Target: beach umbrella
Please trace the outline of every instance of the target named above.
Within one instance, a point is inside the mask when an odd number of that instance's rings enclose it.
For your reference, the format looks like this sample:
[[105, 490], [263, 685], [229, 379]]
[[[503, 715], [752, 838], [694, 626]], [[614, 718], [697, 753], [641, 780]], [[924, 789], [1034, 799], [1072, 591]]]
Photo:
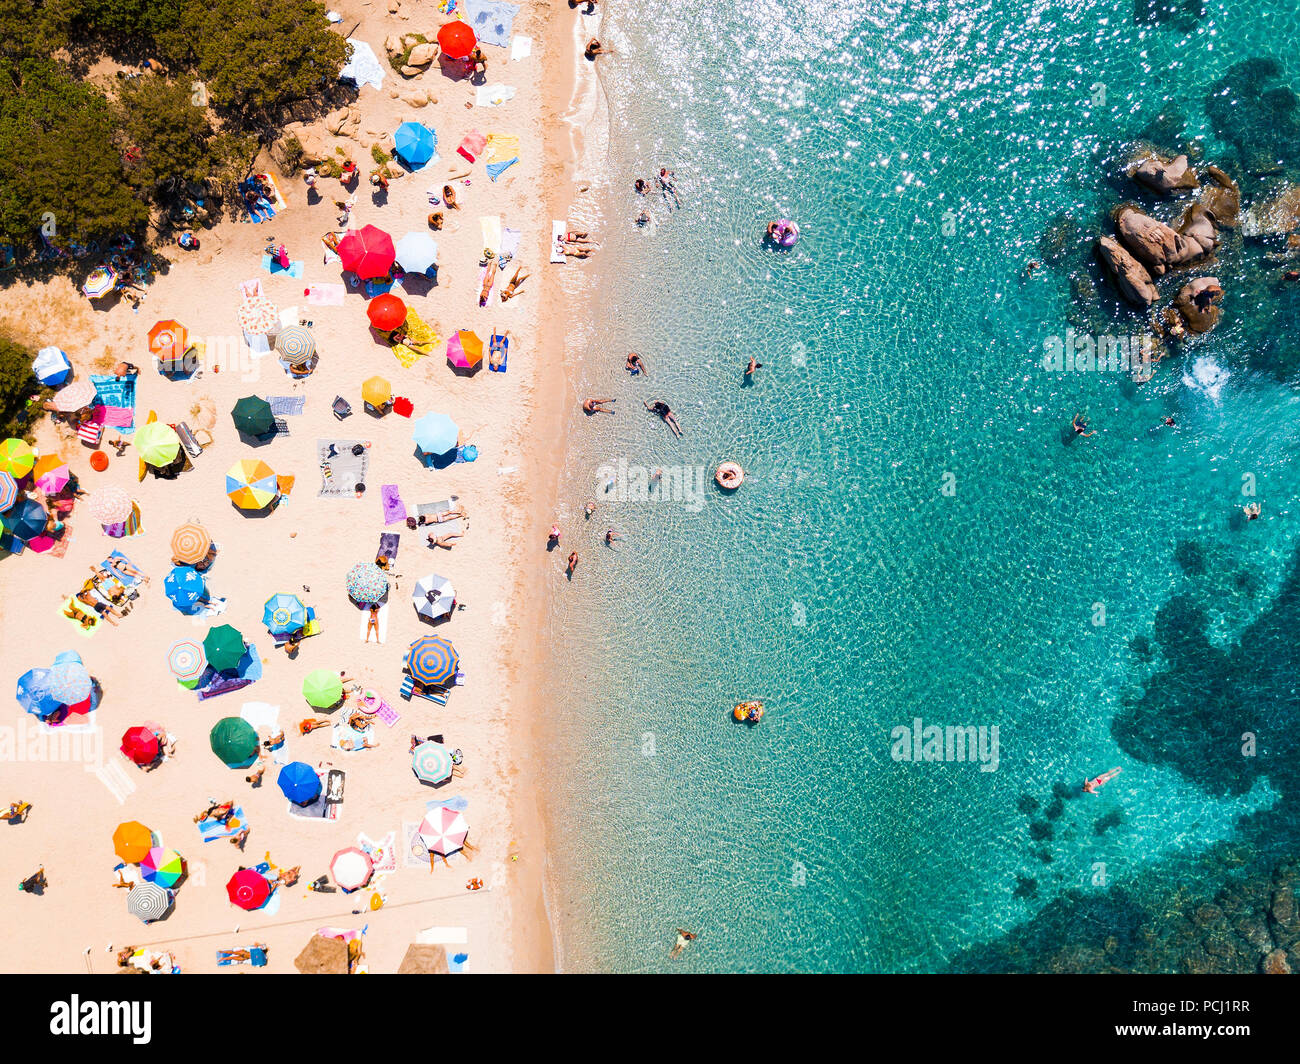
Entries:
[[56, 661], [45, 677], [45, 689], [49, 697], [62, 706], [77, 706], [87, 701], [91, 696], [93, 688], [93, 681], [86, 667], [80, 660], [72, 661]]
[[230, 901], [241, 908], [250, 911], [256, 910], [266, 903], [271, 893], [271, 887], [266, 878], [252, 869], [246, 868], [236, 872], [227, 883], [227, 891]]
[[26, 498], [12, 505], [0, 519], [0, 523], [6, 531], [19, 540], [28, 541], [39, 535], [44, 530], [48, 516], [46, 511], [35, 499]]
[[395, 252], [397, 260], [406, 271], [423, 274], [437, 262], [438, 244], [428, 231], [409, 231], [395, 244]]
[[185, 861], [175, 850], [162, 847], [153, 847], [139, 865], [143, 879], [149, 883], [154, 883], [164, 888], [174, 887], [185, 874]]
[[86, 507], [91, 516], [102, 525], [113, 525], [125, 522], [132, 516], [133, 504], [129, 495], [122, 488], [112, 485], [97, 488], [86, 500]]
[[123, 754], [137, 765], [144, 766], [152, 764], [159, 756], [160, 746], [157, 736], [148, 727], [136, 726], [127, 730], [122, 737], [120, 749]]
[[380, 602], [388, 592], [388, 580], [383, 571], [371, 561], [370, 563], [360, 563], [352, 567], [347, 574], [345, 583], [349, 597], [359, 603], [368, 603], [372, 604]]
[[447, 359], [455, 369], [475, 369], [481, 364], [483, 353], [483, 342], [473, 331], [461, 330], [449, 338], [447, 345]]
[[438, 30], [437, 39], [441, 52], [449, 58], [456, 59], [468, 57], [478, 42], [471, 27], [462, 21], [456, 20], [445, 24]]
[[307, 620], [306, 607], [299, 597], [291, 594], [277, 593], [265, 602], [262, 621], [272, 635], [285, 634], [295, 631], [303, 627]]
[[16, 481], [12, 475], [6, 472], [0, 472], [0, 512], [9, 509], [17, 500], [18, 490]]
[[164, 586], [165, 593], [179, 612], [186, 614], [194, 612], [194, 606], [208, 595], [203, 576], [192, 566], [176, 566], [170, 571], [165, 579]]
[[[58, 455], [48, 455], [41, 458], [35, 463], [32, 472], [36, 485], [48, 494], [56, 494], [62, 491], [70, 482], [72, 474], [66, 463]], [[0, 504], [0, 511], [6, 507]]]
[[136, 885], [128, 894], [127, 903], [128, 912], [135, 915], [147, 924], [164, 916], [172, 905], [173, 897], [170, 891], [158, 883], [145, 882]]
[[418, 827], [418, 835], [431, 852], [446, 857], [460, 850], [464, 847], [469, 827], [462, 813], [444, 806], [436, 806], [427, 814]]
[[425, 636], [412, 643], [403, 662], [414, 680], [426, 685], [445, 685], [455, 678], [458, 668], [458, 656], [453, 645], [441, 636]]
[[218, 721], [210, 731], [210, 747], [222, 762], [233, 768], [241, 767], [252, 762], [260, 750], [259, 740], [256, 732], [248, 722], [239, 717], [227, 717]]
[[72, 371], [71, 363], [66, 353], [56, 346], [51, 345], [40, 349], [32, 365], [32, 371], [42, 385], [49, 387], [58, 387], [66, 382]]
[[119, 824], [112, 837], [115, 854], [123, 861], [130, 864], [136, 864], [146, 857], [155, 844], [155, 839], [150, 829], [138, 821], [130, 821]]
[[162, 421], [154, 421], [141, 426], [136, 433], [134, 441], [139, 457], [148, 465], [157, 468], [168, 466], [177, 459], [182, 444], [176, 430]]
[[38, 667], [30, 670], [18, 679], [16, 689], [16, 700], [28, 712], [43, 720], [54, 715], [60, 708], [60, 703], [49, 695], [47, 681], [50, 669]]
[[203, 648], [208, 663], [220, 673], [236, 668], [245, 654], [245, 641], [239, 630], [228, 624], [211, 627], [203, 641]]
[[304, 762], [296, 761], [282, 767], [277, 778], [277, 783], [285, 797], [291, 802], [300, 805], [307, 805], [314, 801], [321, 794], [321, 783], [318, 775], [312, 767]]
[[381, 331], [392, 331], [402, 325], [406, 318], [407, 308], [400, 298], [390, 293], [384, 293], [371, 300], [367, 306], [367, 315], [372, 326]]
[[197, 564], [206, 558], [212, 544], [211, 536], [200, 524], [189, 522], [176, 529], [171, 540], [171, 548], [174, 561], [181, 564]]
[[427, 454], [440, 455], [452, 450], [457, 446], [459, 435], [459, 427], [448, 415], [430, 412], [414, 422], [412, 429], [414, 441], [421, 451]]
[[269, 403], [259, 396], [249, 395], [238, 400], [231, 412], [231, 416], [238, 431], [251, 436], [260, 436], [270, 432], [275, 428], [275, 419]]
[[182, 683], [196, 681], [205, 670], [207, 663], [202, 644], [192, 639], [182, 639], [172, 644], [168, 651], [168, 665], [173, 675]]
[[261, 510], [275, 500], [279, 492], [276, 474], [260, 459], [247, 458], [236, 462], [226, 474], [226, 493], [238, 508], [246, 510]]
[[364, 381], [361, 389], [363, 400], [374, 408], [382, 408], [392, 399], [392, 391], [390, 382], [382, 377], [376, 376]]
[[237, 313], [238, 324], [244, 332], [257, 335], [265, 335], [277, 330], [279, 323], [279, 313], [275, 305], [262, 296], [244, 300]]
[[451, 614], [455, 604], [455, 591], [449, 580], [435, 573], [420, 579], [415, 586], [412, 595], [412, 601], [419, 616], [435, 619]]
[[96, 389], [90, 381], [77, 381], [62, 387], [52, 398], [53, 405], [56, 410], [62, 412], [73, 412], [93, 404], [96, 397]]
[[336, 884], [343, 890], [347, 892], [358, 890], [367, 884], [373, 874], [373, 862], [370, 856], [358, 847], [353, 846], [338, 851], [331, 860], [330, 873]]
[[19, 480], [30, 472], [35, 463], [36, 457], [31, 447], [21, 439], [13, 438], [6, 438], [0, 445], [0, 472], [7, 472]]
[[453, 766], [450, 752], [441, 743], [426, 741], [416, 747], [412, 755], [412, 766], [416, 777], [422, 781], [434, 784], [441, 783], [452, 776]]
[[337, 671], [317, 669], [309, 673], [303, 681], [302, 693], [307, 702], [314, 707], [325, 709], [329, 708], [340, 702], [343, 696], [341, 677]]
[[360, 229], [349, 231], [340, 242], [337, 251], [344, 270], [354, 273], [363, 280], [387, 276], [395, 260], [395, 253], [391, 236], [373, 225], [366, 225]]
[[97, 299], [116, 289], [118, 277], [115, 271], [110, 266], [98, 266], [88, 277], [82, 288], [83, 294], [92, 299]]
[[148, 333], [148, 346], [150, 353], [162, 361], [171, 365], [181, 361], [188, 346], [188, 336], [186, 327], [171, 319], [157, 322]]
[[296, 325], [285, 329], [277, 336], [275, 347], [278, 355], [291, 365], [300, 366], [307, 364], [315, 353], [316, 347], [312, 334], [306, 327]]
[[405, 121], [399, 126], [394, 135], [394, 152], [410, 169], [417, 169], [428, 163], [436, 152], [436, 135], [422, 124], [412, 121]]

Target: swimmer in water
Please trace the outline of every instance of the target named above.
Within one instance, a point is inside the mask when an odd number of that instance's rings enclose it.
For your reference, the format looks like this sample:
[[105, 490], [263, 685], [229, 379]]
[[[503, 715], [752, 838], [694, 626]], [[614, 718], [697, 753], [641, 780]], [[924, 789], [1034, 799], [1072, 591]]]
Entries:
[[1041, 266], [1041, 263], [1036, 260], [1030, 260], [1026, 265], [1024, 271], [1027, 277], [1032, 276], [1037, 269]]
[[606, 409], [604, 405], [618, 401], [613, 398], [588, 398], [583, 401], [582, 406], [583, 413], [590, 415], [600, 412], [615, 414], [614, 410]]
[[1162, 425], [1168, 427], [1176, 427], [1175, 417], [1171, 416], [1168, 416], [1163, 419]]
[[1075, 414], [1072, 420], [1072, 427], [1075, 434], [1086, 438], [1095, 435], [1095, 431], [1087, 431], [1087, 422], [1085, 417], [1081, 414]]
[[678, 438], [682, 437], [682, 431], [673, 413], [666, 403], [657, 400], [653, 403], [643, 401], [646, 409], [660, 416]]
[[1085, 780], [1082, 786], [1083, 793], [1095, 794], [1099, 788], [1120, 774], [1122, 770], [1118, 767], [1112, 769], [1105, 773], [1090, 780]]
[[695, 940], [698, 936], [691, 932], [678, 928], [675, 944], [670, 952], [670, 959], [676, 959], [683, 953], [689, 943]]
[[566, 574], [571, 578], [575, 570], [578, 563], [578, 555], [576, 551], [572, 551], [568, 557], [567, 561]]
[[632, 352], [627, 355], [626, 364], [626, 369], [634, 375], [639, 373], [644, 374], [648, 372], [644, 363], [641, 357], [638, 353]]
[[753, 374], [758, 368], [762, 368], [762, 363], [758, 362], [757, 359], [751, 356], [748, 362], [744, 375], [746, 379], [752, 379]]
[[1258, 519], [1261, 515], [1262, 508], [1260, 502], [1253, 502], [1242, 507], [1248, 521], [1252, 521]]

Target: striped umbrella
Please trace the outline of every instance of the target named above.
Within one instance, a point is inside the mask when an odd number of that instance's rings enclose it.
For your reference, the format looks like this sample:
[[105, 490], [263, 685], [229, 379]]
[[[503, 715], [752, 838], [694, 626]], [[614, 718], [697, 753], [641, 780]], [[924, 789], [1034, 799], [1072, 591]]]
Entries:
[[176, 431], [169, 425], [159, 420], [142, 425], [134, 437], [134, 444], [140, 457], [147, 465], [159, 468], [167, 466], [176, 460], [180, 451], [181, 441]]
[[160, 750], [160, 745], [156, 734], [147, 727], [135, 726], [127, 730], [122, 737], [120, 750], [128, 759], [141, 766], [148, 766], [157, 760]]
[[36, 484], [48, 494], [56, 494], [64, 489], [71, 480], [71, 471], [65, 462], [57, 455], [50, 455], [40, 458], [36, 463], [32, 472]]
[[418, 615], [434, 620], [451, 614], [455, 603], [455, 591], [449, 580], [435, 573], [418, 580], [412, 594], [412, 601]]
[[148, 334], [148, 344], [150, 353], [162, 360], [174, 364], [182, 359], [188, 345], [188, 336], [186, 328], [175, 320], [165, 320], [155, 323]]
[[238, 508], [245, 510], [260, 510], [268, 506], [278, 495], [278, 485], [276, 474], [260, 459], [246, 458], [236, 462], [226, 474], [226, 492]]
[[95, 299], [107, 294], [116, 288], [118, 279], [115, 271], [110, 266], [99, 266], [91, 273], [83, 285], [82, 291], [88, 298]]
[[283, 330], [276, 339], [275, 347], [278, 355], [292, 365], [299, 366], [307, 364], [315, 353], [316, 347], [312, 333], [305, 327], [296, 325]]
[[346, 575], [346, 589], [352, 599], [360, 603], [379, 603], [386, 595], [389, 587], [387, 577], [379, 567], [372, 562], [356, 564]]
[[191, 566], [176, 566], [170, 571], [165, 579], [164, 588], [166, 594], [176, 609], [183, 614], [189, 614], [193, 612], [195, 605], [206, 597], [207, 591], [203, 576]]
[[143, 877], [146, 882], [153, 883], [165, 888], [174, 887], [185, 874], [185, 861], [175, 850], [162, 847], [153, 847], [139, 865]]
[[466, 330], [461, 330], [450, 337], [447, 343], [447, 359], [455, 369], [475, 369], [481, 364], [483, 353], [483, 343], [476, 333]]
[[250, 911], [256, 910], [266, 903], [271, 893], [271, 887], [266, 878], [252, 869], [245, 868], [236, 872], [227, 883], [227, 891], [230, 901], [241, 908]]
[[265, 602], [262, 622], [273, 635], [289, 633], [297, 630], [305, 625], [307, 620], [306, 607], [297, 595], [277, 593]]
[[86, 501], [87, 511], [102, 525], [111, 525], [125, 522], [132, 516], [133, 504], [131, 498], [124, 490], [116, 486], [108, 485], [96, 489]]
[[197, 564], [205, 559], [212, 545], [211, 536], [201, 525], [191, 522], [181, 526], [174, 532], [171, 542], [172, 557], [179, 564]]
[[357, 847], [349, 847], [337, 852], [333, 857], [330, 864], [330, 873], [336, 884], [343, 890], [347, 892], [358, 890], [366, 885], [373, 874], [373, 862], [369, 855]]
[[168, 665], [173, 675], [182, 683], [195, 681], [201, 676], [207, 665], [206, 657], [201, 643], [191, 639], [182, 639], [172, 644], [168, 651]]
[[53, 665], [45, 678], [45, 689], [49, 697], [61, 705], [74, 706], [83, 702], [91, 697], [93, 686], [92, 680], [84, 664], [79, 661], [62, 661]]
[[391, 235], [372, 225], [367, 225], [358, 230], [350, 230], [340, 242], [337, 249], [343, 269], [354, 273], [363, 280], [377, 278], [387, 275], [395, 260], [395, 251]]
[[438, 806], [431, 810], [420, 823], [418, 833], [430, 852], [446, 857], [464, 848], [469, 827], [462, 813], [444, 806]]
[[128, 912], [135, 915], [147, 924], [164, 916], [172, 905], [173, 897], [170, 891], [158, 883], [144, 882], [137, 885], [129, 891], [127, 902]]
[[325, 669], [316, 669], [309, 673], [304, 680], [302, 690], [303, 696], [309, 704], [316, 708], [327, 709], [339, 703], [343, 697], [342, 678], [338, 672]]
[[236, 668], [245, 654], [245, 640], [239, 630], [228, 624], [212, 626], [203, 641], [203, 649], [208, 662], [218, 673]]
[[307, 805], [314, 801], [321, 794], [321, 783], [316, 770], [304, 762], [296, 761], [285, 765], [278, 774], [277, 783], [285, 797], [291, 802], [300, 805]]
[[241, 329], [247, 333], [265, 335], [275, 330], [279, 322], [279, 314], [275, 305], [263, 297], [255, 297], [242, 302], [238, 312], [238, 321]]
[[227, 717], [220, 720], [215, 724], [210, 733], [210, 746], [214, 753], [229, 767], [241, 767], [252, 762], [261, 747], [256, 732], [248, 722], [239, 717]]
[[415, 641], [408, 650], [404, 662], [413, 679], [423, 684], [434, 685], [444, 685], [454, 680], [458, 667], [458, 656], [454, 647], [450, 642], [439, 636], [425, 636]]
[[459, 439], [459, 427], [448, 415], [431, 412], [418, 419], [412, 426], [413, 439], [421, 451], [427, 454], [437, 455], [444, 454], [456, 447]]
[[412, 755], [412, 766], [416, 777], [422, 781], [434, 784], [440, 783], [452, 776], [453, 766], [450, 752], [442, 744], [432, 741], [425, 741], [416, 747]]
[[6, 472], [19, 479], [25, 476], [32, 468], [35, 463], [36, 457], [31, 447], [22, 440], [14, 438], [6, 438], [0, 445], [0, 472]]
[[13, 476], [6, 472], [0, 472], [0, 511], [9, 509], [17, 500], [17, 483]]
[[76, 411], [93, 404], [96, 396], [96, 389], [90, 381], [78, 381], [67, 385], [54, 394], [52, 401], [55, 409], [61, 412], [69, 412]]
[[135, 864], [144, 859], [155, 844], [154, 836], [150, 829], [138, 821], [121, 822], [115, 830], [112, 839], [115, 853], [123, 862]]

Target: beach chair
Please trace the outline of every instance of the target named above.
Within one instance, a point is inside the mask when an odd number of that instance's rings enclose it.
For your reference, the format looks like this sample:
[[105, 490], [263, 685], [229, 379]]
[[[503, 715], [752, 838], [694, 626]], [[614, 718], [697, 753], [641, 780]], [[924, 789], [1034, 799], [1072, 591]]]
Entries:
[[341, 396], [336, 396], [331, 409], [338, 420], [343, 420], [352, 414], [352, 409], [350, 403]]
[[403, 679], [400, 694], [404, 700], [409, 701], [414, 697], [420, 697], [441, 706], [446, 706], [448, 701], [445, 695], [428, 691], [416, 692], [414, 685], [414, 680], [407, 674]]
[[[211, 446], [214, 441], [209, 430], [201, 429], [196, 433], [183, 421], [172, 427], [174, 427], [181, 440], [183, 448], [190, 457], [198, 457], [206, 447]], [[206, 438], [200, 440], [199, 434]]]
[[77, 436], [83, 443], [93, 448], [98, 448], [104, 430], [104, 426], [89, 422], [83, 422], [78, 425]]

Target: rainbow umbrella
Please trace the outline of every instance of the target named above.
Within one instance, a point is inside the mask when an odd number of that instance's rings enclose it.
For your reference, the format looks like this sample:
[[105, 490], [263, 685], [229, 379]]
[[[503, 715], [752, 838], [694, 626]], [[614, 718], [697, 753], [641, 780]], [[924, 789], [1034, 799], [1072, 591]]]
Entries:
[[226, 493], [238, 508], [245, 510], [262, 510], [277, 498], [279, 492], [276, 474], [260, 459], [246, 458], [236, 462], [226, 474]]
[[21, 479], [32, 469], [36, 459], [35, 454], [30, 446], [21, 439], [13, 438], [6, 438], [0, 445], [0, 472], [7, 472], [17, 479]]
[[162, 847], [153, 847], [139, 864], [143, 879], [147, 882], [166, 888], [174, 887], [185, 874], [185, 861], [175, 850]]
[[134, 865], [144, 859], [155, 845], [155, 839], [150, 829], [138, 821], [130, 821], [119, 824], [112, 837], [115, 854], [123, 861]]
[[160, 746], [157, 736], [148, 727], [136, 726], [129, 729], [123, 734], [120, 747], [121, 752], [130, 760], [140, 766], [151, 765], [159, 756]]
[[351, 568], [346, 577], [346, 587], [349, 597], [359, 603], [378, 603], [387, 595], [389, 587], [387, 577], [379, 567], [372, 563], [360, 563]]
[[305, 327], [296, 325], [285, 329], [277, 336], [275, 347], [279, 356], [293, 366], [301, 366], [307, 364], [315, 353], [316, 347], [312, 333]]
[[232, 903], [248, 911], [256, 910], [266, 903], [271, 893], [271, 887], [266, 878], [252, 869], [246, 868], [236, 872], [227, 883], [228, 897]]
[[17, 483], [13, 476], [6, 472], [0, 472], [0, 511], [7, 510], [17, 501]]
[[277, 593], [265, 602], [262, 622], [273, 635], [290, 633], [303, 627], [307, 620], [306, 608], [300, 598], [291, 594]]
[[444, 806], [437, 806], [429, 812], [421, 822], [417, 830], [421, 839], [431, 852], [445, 857], [463, 849], [469, 831], [469, 827], [462, 813]]
[[65, 462], [55, 454], [40, 458], [36, 463], [32, 472], [36, 484], [48, 494], [56, 494], [64, 489], [71, 480], [71, 471]]
[[127, 900], [127, 910], [147, 924], [165, 915], [174, 900], [170, 890], [157, 883], [144, 882], [136, 885], [129, 893]]
[[303, 762], [297, 761], [285, 765], [278, 774], [277, 783], [285, 797], [291, 802], [298, 805], [307, 805], [314, 801], [321, 794], [321, 784], [318, 774], [311, 766]]
[[176, 566], [168, 573], [164, 583], [164, 589], [167, 596], [178, 611], [187, 615], [193, 613], [195, 605], [206, 597], [207, 591], [203, 576], [192, 566]]
[[425, 165], [433, 158], [436, 148], [436, 134], [420, 123], [406, 121], [399, 126], [394, 135], [394, 152], [410, 169], [417, 169]]
[[88, 381], [78, 381], [67, 385], [56, 392], [52, 399], [53, 406], [58, 412], [73, 412], [93, 404], [96, 397], [96, 390], [93, 384]]
[[227, 717], [218, 721], [210, 731], [210, 747], [223, 763], [232, 768], [243, 767], [252, 763], [260, 749], [260, 743], [256, 732], [248, 722], [239, 717]]
[[405, 666], [414, 680], [426, 685], [445, 685], [455, 678], [458, 668], [458, 656], [453, 645], [441, 636], [429, 635], [421, 638], [412, 643], [404, 659]]
[[370, 856], [358, 847], [349, 847], [337, 852], [331, 860], [330, 873], [336, 884], [345, 892], [352, 892], [365, 886], [369, 881], [373, 873], [373, 862]]
[[390, 382], [378, 375], [363, 382], [361, 392], [364, 401], [377, 409], [385, 406], [392, 399], [392, 391]]
[[169, 466], [178, 456], [182, 444], [176, 431], [169, 425], [160, 421], [154, 421], [141, 426], [135, 435], [134, 443], [140, 458], [148, 465], [157, 468]]
[[436, 785], [451, 777], [453, 772], [453, 764], [450, 752], [441, 743], [426, 741], [416, 747], [412, 755], [412, 766], [416, 777], [422, 781]]
[[116, 288], [118, 280], [116, 272], [110, 266], [99, 266], [88, 277], [82, 288], [83, 293], [90, 299], [95, 299], [107, 294]]
[[182, 683], [191, 683], [199, 679], [207, 665], [206, 656], [201, 643], [191, 639], [182, 639], [172, 644], [168, 651], [168, 665], [173, 675]]
[[483, 342], [473, 331], [461, 330], [449, 338], [447, 345], [447, 359], [455, 369], [476, 370], [481, 363], [483, 354]]
[[208, 663], [219, 673], [237, 668], [245, 653], [245, 641], [239, 630], [228, 624], [211, 627], [203, 642], [203, 647]]
[[459, 427], [448, 415], [431, 412], [418, 419], [412, 426], [413, 439], [421, 451], [427, 454], [438, 455], [444, 454], [456, 448], [459, 437]]
[[203, 561], [211, 548], [212, 542], [210, 534], [200, 525], [192, 521], [181, 526], [174, 532], [171, 542], [171, 548], [174, 561], [180, 564], [196, 564]]
[[340, 242], [337, 250], [343, 269], [354, 273], [363, 280], [387, 276], [395, 260], [395, 251], [391, 235], [372, 225], [367, 225], [358, 230], [351, 230]]
[[338, 672], [325, 669], [316, 669], [309, 673], [304, 680], [302, 690], [303, 696], [310, 705], [317, 708], [327, 709], [339, 703], [343, 696], [341, 677]]
[[131, 498], [123, 489], [112, 485], [108, 485], [95, 490], [86, 501], [87, 511], [102, 525], [113, 525], [125, 522], [132, 516], [133, 506]]

